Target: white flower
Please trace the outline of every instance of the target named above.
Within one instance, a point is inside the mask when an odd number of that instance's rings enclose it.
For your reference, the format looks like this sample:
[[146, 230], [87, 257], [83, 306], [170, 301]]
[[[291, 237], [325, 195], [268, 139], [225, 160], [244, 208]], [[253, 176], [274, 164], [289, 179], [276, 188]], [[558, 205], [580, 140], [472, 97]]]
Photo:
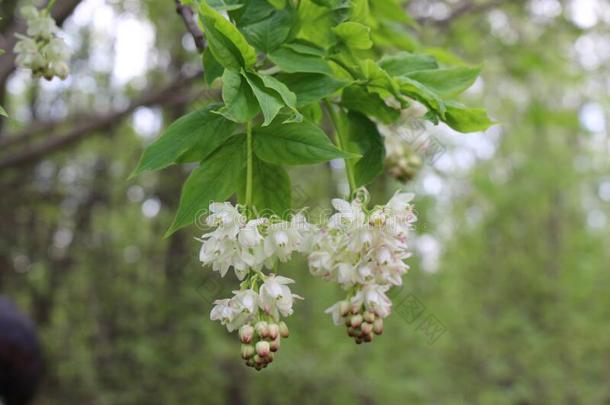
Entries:
[[39, 16], [39, 12], [35, 6], [29, 5], [30, 6], [25, 6], [20, 9], [21, 15], [27, 20], [31, 20], [35, 19]]
[[238, 314], [239, 310], [235, 304], [235, 302], [229, 299], [223, 299], [214, 301], [215, 306], [211, 309], [210, 318], [212, 320], [217, 320], [221, 322], [221, 324], [226, 326], [228, 331], [230, 332], [240, 327], [235, 321]]
[[350, 203], [341, 199], [333, 199], [331, 202], [333, 206], [338, 212], [332, 216], [329, 221], [329, 226], [332, 228], [337, 228], [343, 226], [353, 227], [362, 225], [365, 219], [365, 215], [362, 209], [362, 203], [358, 200], [354, 200]]
[[373, 312], [383, 318], [388, 316], [391, 312], [392, 303], [385, 293], [390, 288], [387, 285], [367, 284], [360, 290], [352, 300], [352, 303], [359, 306], [362, 305], [369, 311]]
[[259, 231], [258, 226], [266, 223], [269, 221], [265, 218], [259, 218], [247, 222], [245, 226], [239, 231], [238, 235], [238, 239], [242, 246], [249, 248], [254, 247], [258, 245], [263, 241], [263, 237]]
[[285, 317], [291, 315], [293, 312], [292, 306], [295, 298], [302, 298], [292, 293], [287, 285], [295, 282], [291, 279], [281, 276], [270, 275], [260, 288], [259, 293], [260, 300], [259, 304], [262, 310], [273, 317], [276, 321], [279, 320], [280, 314]]
[[210, 227], [217, 227], [215, 234], [219, 237], [235, 238], [239, 232], [241, 224], [245, 223], [246, 220], [232, 204], [228, 202], [220, 203], [214, 202], [208, 207], [211, 214], [207, 217], [206, 222]]
[[343, 314], [342, 316], [341, 309], [341, 305], [343, 301], [339, 301], [330, 307], [325, 310], [325, 313], [330, 314], [331, 314], [333, 322], [335, 325], [339, 325], [343, 323], [344, 321]]
[[43, 47], [41, 51], [48, 59], [50, 63], [57, 63], [62, 62], [69, 57], [69, 52], [68, 48], [66, 44], [62, 38], [54, 37], [56, 38], [51, 39], [48, 44]]
[[43, 15], [38, 15], [36, 18], [28, 19], [27, 24], [28, 22], [27, 34], [32, 37], [39, 37], [43, 38], [48, 39], [52, 38], [54, 34], [58, 31], [55, 21], [51, 17]]
[[283, 221], [281, 222], [270, 225], [267, 230], [267, 236], [264, 241], [264, 247], [265, 253], [268, 257], [275, 255], [283, 262], [286, 262], [294, 251], [298, 250], [300, 246], [302, 238], [298, 229], [292, 226], [293, 224]]

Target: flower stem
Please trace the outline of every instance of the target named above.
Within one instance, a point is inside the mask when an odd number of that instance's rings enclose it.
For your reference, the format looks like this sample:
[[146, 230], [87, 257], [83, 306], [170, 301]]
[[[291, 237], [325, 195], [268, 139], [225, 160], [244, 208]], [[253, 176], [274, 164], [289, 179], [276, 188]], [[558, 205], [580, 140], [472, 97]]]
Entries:
[[247, 147], [247, 160], [246, 187], [245, 204], [248, 209], [252, 208], [252, 197], [253, 189], [252, 191], [253, 175], [253, 162], [252, 139], [252, 123], [250, 119], [246, 125]]
[[50, 13], [52, 9], [56, 2], [56, 0], [49, 0], [47, 4], [44, 9], [45, 12]]
[[[332, 123], [335, 130], [335, 138], [336, 146], [341, 150], [346, 152], [346, 140], [343, 133], [337, 113], [330, 102], [325, 98], [324, 103], [329, 114]], [[356, 190], [356, 186], [354, 174], [348, 158], [344, 159], [345, 163], [345, 168], [349, 186], [350, 190], [350, 198]]]

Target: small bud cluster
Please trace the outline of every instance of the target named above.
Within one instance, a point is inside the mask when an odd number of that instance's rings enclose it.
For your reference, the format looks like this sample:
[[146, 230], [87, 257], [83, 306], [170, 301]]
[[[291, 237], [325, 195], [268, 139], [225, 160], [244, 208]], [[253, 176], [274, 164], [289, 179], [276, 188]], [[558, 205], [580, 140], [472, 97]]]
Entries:
[[[377, 330], [381, 333], [382, 325], [381, 319], [387, 317], [391, 312], [392, 303], [386, 294], [390, 287], [402, 284], [402, 276], [410, 267], [403, 261], [411, 256], [407, 243], [412, 226], [416, 219], [411, 202], [413, 195], [408, 193], [396, 193], [385, 206], [376, 206], [370, 211], [366, 209], [367, 194], [350, 202], [334, 198], [332, 203], [338, 212], [331, 217], [327, 227], [316, 235], [308, 260], [311, 273], [322, 278], [339, 283], [348, 293], [349, 301], [340, 301], [325, 311], [331, 315], [336, 325], [349, 322], [348, 331], [359, 342], [372, 340], [371, 330], [378, 319]], [[364, 313], [370, 321], [363, 321]]]
[[[385, 143], [386, 155], [384, 164], [387, 173], [399, 181], [405, 183], [413, 179], [421, 168], [423, 163], [422, 158], [414, 148], [413, 145], [421, 142], [420, 138], [421, 132], [425, 131], [425, 122], [422, 117], [426, 114], [428, 108], [413, 100], [411, 106], [407, 109], [403, 110], [401, 114], [400, 130], [388, 128], [385, 134]], [[406, 129], [407, 133], [403, 133]]]
[[274, 360], [275, 354], [280, 349], [281, 338], [287, 338], [289, 335], [289, 330], [285, 322], [281, 321], [277, 323], [260, 320], [253, 325], [249, 324], [244, 325], [240, 328], [239, 333], [241, 344], [241, 356], [247, 366], [255, 368], [258, 371], [268, 366]]
[[393, 135], [391, 136], [387, 136], [385, 141], [386, 149], [385, 167], [387, 173], [399, 181], [405, 183], [413, 179], [421, 168], [422, 166], [422, 159], [409, 143], [397, 136]]
[[14, 50], [17, 55], [16, 60], [16, 64], [23, 68], [30, 69], [35, 77], [43, 77], [49, 81], [56, 76], [64, 80], [69, 75], [69, 68], [66, 62], [69, 57], [69, 52], [66, 44], [63, 39], [55, 35], [59, 30], [55, 22], [46, 10], [40, 11], [32, 6], [26, 6], [21, 9], [21, 13], [26, 20], [27, 28], [27, 35], [15, 34], [20, 39], [16, 44]]
[[381, 335], [383, 332], [383, 318], [372, 311], [366, 310], [361, 306], [353, 305], [348, 301], [345, 300], [338, 303], [338, 312], [347, 329], [347, 333], [349, 337], [353, 337], [356, 343], [359, 344], [373, 341], [374, 335]]

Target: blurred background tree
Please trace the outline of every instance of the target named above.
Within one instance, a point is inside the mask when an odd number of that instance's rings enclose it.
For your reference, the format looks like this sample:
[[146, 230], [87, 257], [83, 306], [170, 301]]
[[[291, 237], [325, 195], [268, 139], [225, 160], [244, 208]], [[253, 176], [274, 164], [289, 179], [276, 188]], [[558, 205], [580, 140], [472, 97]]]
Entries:
[[[39, 327], [47, 361], [47, 375], [38, 403], [286, 403], [520, 403], [610, 403], [610, 356], [610, 143], [608, 122], [610, 79], [610, 5], [602, 0], [551, 0], [505, 1], [483, 0], [409, 1], [404, 8], [419, 22], [411, 34], [440, 59], [456, 57], [442, 50], [449, 49], [468, 63], [484, 63], [483, 76], [468, 94], [474, 104], [485, 105], [501, 124], [482, 134], [457, 135], [445, 127], [427, 129], [424, 137], [440, 151], [424, 160], [423, 168], [406, 188], [416, 191], [419, 217], [416, 253], [402, 290], [392, 292], [395, 308], [383, 336], [367, 347], [354, 346], [321, 312], [340, 296], [333, 287], [309, 276], [304, 261], [293, 261], [287, 272], [297, 280], [296, 292], [306, 297], [289, 321], [292, 334], [273, 367], [260, 374], [245, 368], [236, 354], [237, 340], [208, 318], [212, 300], [227, 295], [231, 282], [199, 267], [195, 226], [161, 239], [176, 208], [184, 170], [178, 167], [126, 181], [142, 150], [168, 122], [210, 97], [201, 79], [195, 44], [170, 0], [58, 0], [54, 11], [73, 53], [70, 76], [66, 81], [32, 81], [28, 72], [14, 70], [12, 51], [13, 34], [24, 29], [15, 11], [21, 2], [6, 0], [1, 4], [0, 45], [8, 53], [0, 57], [0, 101], [11, 117], [0, 121], [0, 291], [28, 311]], [[298, 204], [320, 209], [346, 190], [338, 167], [323, 164], [315, 168], [291, 170]], [[386, 179], [373, 185], [374, 193], [390, 195], [401, 184]]]

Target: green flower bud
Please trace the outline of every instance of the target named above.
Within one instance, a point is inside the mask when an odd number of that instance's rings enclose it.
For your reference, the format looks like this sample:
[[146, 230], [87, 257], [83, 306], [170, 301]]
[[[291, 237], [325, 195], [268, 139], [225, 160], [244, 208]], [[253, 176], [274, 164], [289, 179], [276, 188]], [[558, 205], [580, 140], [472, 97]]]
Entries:
[[383, 332], [383, 320], [382, 318], [378, 318], [374, 321], [373, 326], [373, 332], [378, 335], [381, 335]]
[[344, 300], [339, 303], [339, 311], [341, 316], [347, 316], [350, 310], [350, 305], [348, 301], [347, 301]]
[[253, 345], [249, 344], [242, 344], [241, 347], [241, 357], [245, 360], [247, 360], [254, 356], [255, 352], [255, 349]]
[[284, 338], [288, 338], [290, 333], [287, 325], [285, 322], [281, 321], [279, 324], [279, 332], [281, 337]]

